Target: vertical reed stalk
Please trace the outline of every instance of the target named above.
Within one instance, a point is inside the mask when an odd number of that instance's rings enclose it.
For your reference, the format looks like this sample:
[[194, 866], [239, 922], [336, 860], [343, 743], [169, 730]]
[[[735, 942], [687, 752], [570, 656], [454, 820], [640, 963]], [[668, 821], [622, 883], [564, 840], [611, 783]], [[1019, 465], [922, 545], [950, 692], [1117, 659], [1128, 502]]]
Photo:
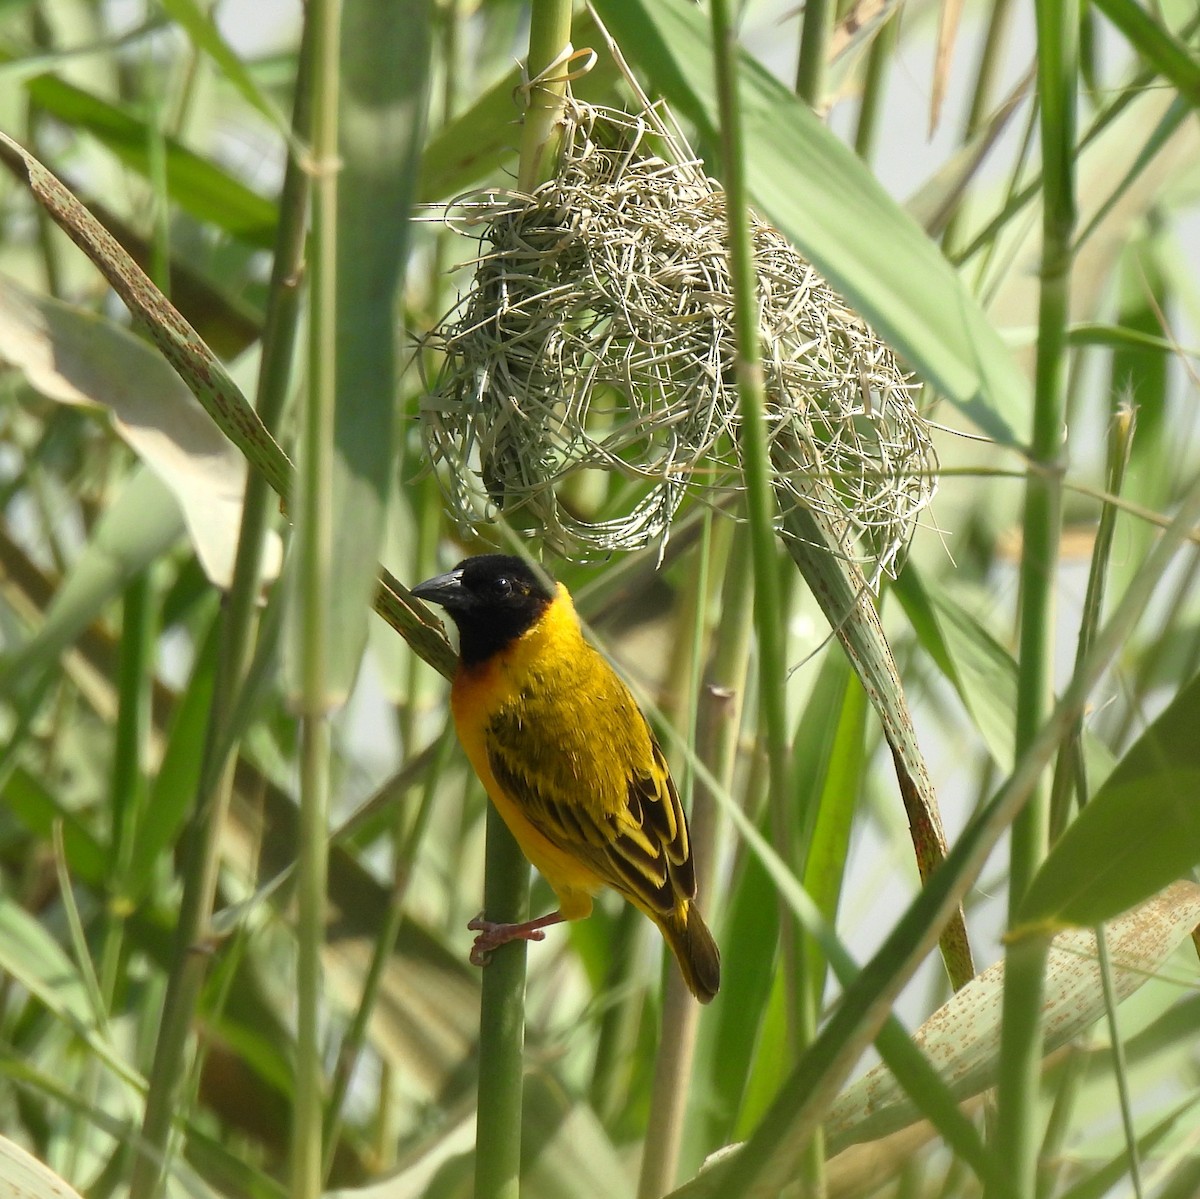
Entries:
[[[520, 939], [497, 949], [483, 971], [475, 1161], [475, 1199], [517, 1199], [520, 1193], [520, 1153], [522, 1118], [522, 1071], [524, 1040], [524, 1000], [527, 942]], [[487, 804], [484, 900], [486, 918], [510, 924], [529, 918], [528, 864], [493, 805]]]
[[[961, 134], [964, 145], [972, 138], [983, 122], [994, 94], [996, 78], [1001, 67], [1013, 13], [1013, 0], [993, 0], [992, 8], [976, 68], [974, 89]], [[948, 256], [952, 256], [960, 247], [963, 208], [960, 203], [949, 217], [943, 236], [943, 246]]]
[[836, 18], [837, 6], [835, 0], [806, 0], [803, 10], [801, 37], [796, 79], [796, 92], [813, 109], [819, 111], [823, 99], [828, 59], [828, 46]]
[[[657, 1199], [673, 1187], [678, 1169], [700, 1011], [677, 970], [670, 964], [664, 991], [662, 1020], [638, 1190], [638, 1199]], [[712, 559], [712, 513], [706, 513], [696, 574], [683, 603], [691, 626], [688, 642], [688, 670], [675, 674], [686, 679], [687, 693], [676, 706], [686, 708], [688, 751], [696, 753], [697, 699], [706, 638], [709, 584]], [[697, 820], [694, 805], [688, 804], [693, 816], [690, 825], [690, 842], [695, 863], [706, 863], [712, 851], [712, 820]], [[689, 765], [681, 789], [686, 801], [694, 791], [695, 773]]]
[[[232, 782], [232, 739], [227, 725], [250, 657], [257, 617], [265, 537], [277, 502], [265, 475], [252, 470], [248, 475], [232, 583], [223, 610], [212, 709], [193, 813], [184, 834], [184, 883], [160, 1025], [155, 1046], [139, 1146], [130, 1182], [130, 1199], [149, 1199], [157, 1193], [167, 1162], [167, 1142], [186, 1065], [189, 1034], [206, 972], [206, 955], [197, 951], [205, 942], [215, 892], [222, 830]], [[282, 191], [257, 393], [257, 412], [269, 431], [277, 428], [289, 388], [299, 308], [298, 281], [302, 273], [309, 185], [307, 174], [290, 154]], [[300, 135], [308, 130], [311, 105], [311, 24], [307, 22], [301, 44], [292, 127]]]
[[[1115, 503], [1104, 503], [1092, 555], [1076, 654], [1076, 668], [1086, 658], [1100, 624], [1118, 511]], [[1049, 820], [1049, 838], [1051, 845], [1061, 835], [1068, 821], [1072, 793], [1081, 806], [1087, 802], [1088, 796], [1083, 773], [1082, 747], [1083, 721], [1081, 717], [1059, 753], [1052, 787]], [[1123, 404], [1114, 417], [1109, 433], [1106, 487], [1111, 496], [1120, 496], [1133, 442], [1135, 415], [1132, 408]]]
[[[1015, 742], [1017, 762], [1031, 749], [1052, 705], [1054, 598], [1060, 530], [1072, 231], [1074, 227], [1075, 86], [1077, 71], [1078, 4], [1070, 0], [1037, 0], [1039, 114], [1043, 164], [1043, 252], [1030, 471], [1026, 479], [1020, 602], [1020, 639]], [[1008, 1188], [1022, 1199], [1035, 1194], [1036, 1176], [1038, 1090], [1042, 1045], [1041, 1003], [1047, 938], [1030, 937], [1010, 946], [1006, 961], [995, 1152], [1006, 1165]], [[1048, 787], [1042, 778], [1013, 822], [1011, 833], [1009, 911], [1011, 920], [1046, 852], [1049, 814]]]
[[[127, 587], [123, 599], [123, 613], [118, 686], [119, 699], [112, 774], [112, 823], [110, 893], [119, 901], [127, 894], [129, 865], [144, 798], [146, 745], [150, 730], [150, 681], [153, 677], [158, 617], [154, 600], [156, 591], [149, 573], [144, 571]], [[99, 975], [108, 1011], [115, 993], [116, 971], [119, 963], [123, 918], [114, 910], [107, 921]]]
[[854, 147], [857, 154], [866, 162], [873, 157], [880, 115], [887, 98], [887, 85], [888, 70], [895, 47], [899, 22], [897, 13], [887, 18], [872, 43], [869, 54], [855, 133]]
[[323, 1188], [323, 1054], [321, 1020], [322, 980], [321, 957], [325, 935], [331, 740], [329, 674], [330, 605], [333, 586], [332, 490], [337, 364], [337, 293], [338, 119], [341, 0], [311, 0], [306, 17], [312, 24], [312, 114], [310, 148], [312, 211], [310, 239], [308, 387], [300, 431], [295, 553], [294, 672], [301, 741], [297, 874], [296, 1071], [291, 1154], [291, 1194], [294, 1199], [317, 1199]]
[[[743, 466], [753, 568], [761, 711], [764, 719], [769, 770], [769, 798], [775, 828], [790, 826], [790, 763], [786, 700], [786, 657], [781, 582], [773, 528], [774, 498], [764, 410], [766, 399], [761, 360], [757, 281], [752, 242], [737, 73], [736, 40], [728, 0], [711, 0], [711, 22], [729, 236], [730, 271], [733, 288], [737, 377]], [[796, 1049], [802, 1052], [813, 1035], [800, 996], [794, 922], [785, 910], [780, 921], [789, 1012], [802, 1018], [792, 1032]], [[819, 1194], [822, 1184], [820, 1136], [813, 1138], [807, 1160], [806, 1182]]]
[[[523, 940], [498, 948], [483, 973], [475, 1169], [475, 1199], [517, 1199], [520, 1191], [520, 1155], [522, 1116], [522, 1061], [524, 1042], [524, 999], [527, 947]], [[529, 868], [520, 849], [493, 807], [487, 805], [484, 912], [489, 920], [510, 923], [528, 919]], [[518, 184], [527, 193], [554, 172], [556, 161], [558, 120], [566, 84], [543, 81], [531, 87], [522, 131]], [[570, 42], [571, 0], [533, 0], [526, 72], [533, 81], [561, 56]]]
[[[532, 0], [530, 42], [526, 70], [530, 85], [521, 138], [518, 187], [527, 193], [554, 174], [560, 137], [559, 120], [566, 91], [566, 65], [547, 71], [563, 54], [570, 44], [572, 6], [569, 0]], [[534, 83], [544, 71], [548, 78]]]

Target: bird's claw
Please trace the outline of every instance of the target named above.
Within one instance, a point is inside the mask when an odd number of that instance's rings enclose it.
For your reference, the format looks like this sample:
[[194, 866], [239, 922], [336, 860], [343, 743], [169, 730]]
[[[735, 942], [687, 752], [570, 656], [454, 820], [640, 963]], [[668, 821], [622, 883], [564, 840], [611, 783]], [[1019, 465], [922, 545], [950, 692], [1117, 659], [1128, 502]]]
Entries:
[[541, 928], [531, 928], [527, 925], [488, 921], [482, 912], [468, 923], [467, 928], [478, 933], [470, 952], [469, 959], [472, 964], [481, 967], [487, 965], [494, 949], [516, 940], [535, 941], [544, 941], [545, 933]]

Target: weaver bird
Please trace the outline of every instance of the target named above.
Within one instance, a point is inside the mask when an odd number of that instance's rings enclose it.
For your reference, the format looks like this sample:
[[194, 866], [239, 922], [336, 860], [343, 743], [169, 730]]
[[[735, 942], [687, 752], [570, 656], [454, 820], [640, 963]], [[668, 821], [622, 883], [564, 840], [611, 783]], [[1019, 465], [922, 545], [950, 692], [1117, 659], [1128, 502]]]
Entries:
[[498, 924], [478, 918], [469, 925], [478, 934], [470, 959], [482, 965], [492, 949], [514, 940], [542, 940], [546, 926], [589, 916], [595, 894], [604, 886], [612, 887], [656, 923], [674, 954], [688, 987], [700, 1002], [709, 1002], [719, 989], [719, 951], [696, 906], [696, 885], [686, 819], [663, 753], [633, 696], [602, 655], [585, 640], [567, 588], [514, 556], [486, 555], [463, 560], [454, 570], [417, 585], [411, 594], [445, 609], [459, 631], [460, 658], [450, 697], [458, 736], [487, 793], [523, 851], [556, 892], [559, 910], [520, 924]]

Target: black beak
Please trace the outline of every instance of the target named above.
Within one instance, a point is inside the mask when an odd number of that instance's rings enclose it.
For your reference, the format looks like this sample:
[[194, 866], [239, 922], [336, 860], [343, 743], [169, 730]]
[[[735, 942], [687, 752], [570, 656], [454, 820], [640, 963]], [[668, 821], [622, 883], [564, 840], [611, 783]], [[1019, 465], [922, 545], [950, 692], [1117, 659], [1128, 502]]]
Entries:
[[460, 611], [468, 605], [469, 595], [463, 587], [461, 567], [447, 573], [433, 577], [419, 584], [411, 589], [411, 594], [427, 602], [441, 606], [449, 612]]

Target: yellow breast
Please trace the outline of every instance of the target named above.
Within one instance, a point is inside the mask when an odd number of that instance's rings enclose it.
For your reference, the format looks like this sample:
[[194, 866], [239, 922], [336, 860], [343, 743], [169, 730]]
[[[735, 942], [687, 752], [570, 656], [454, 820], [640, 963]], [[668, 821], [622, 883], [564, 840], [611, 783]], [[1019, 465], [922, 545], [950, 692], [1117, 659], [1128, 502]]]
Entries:
[[[518, 747], [522, 772], [562, 801], [579, 805], [594, 818], [626, 819], [627, 787], [631, 762], [650, 762], [652, 751], [649, 733], [630, 693], [602, 656], [584, 640], [571, 600], [560, 584], [557, 597], [536, 624], [504, 650], [477, 666], [460, 669], [452, 689], [452, 709], [461, 743], [494, 804], [525, 854], [556, 891], [565, 917], [578, 918], [590, 912], [592, 896], [604, 883], [591, 868], [542, 834], [525, 816], [520, 800], [498, 783], [489, 761], [489, 749], [495, 751], [493, 725], [522, 729]], [[503, 748], [510, 757], [515, 748], [510, 744]]]

